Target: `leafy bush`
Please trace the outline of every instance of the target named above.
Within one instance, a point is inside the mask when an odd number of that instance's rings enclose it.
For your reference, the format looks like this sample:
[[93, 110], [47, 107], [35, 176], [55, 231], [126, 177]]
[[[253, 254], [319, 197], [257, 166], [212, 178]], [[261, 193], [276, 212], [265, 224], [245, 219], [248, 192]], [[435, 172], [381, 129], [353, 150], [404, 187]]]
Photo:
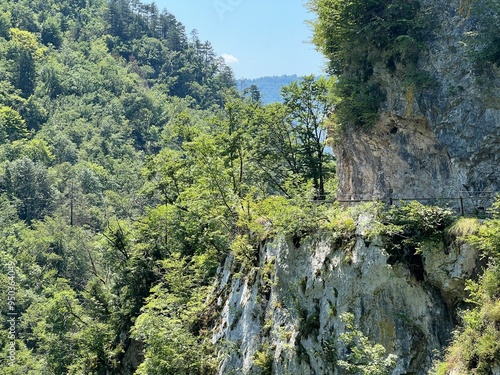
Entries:
[[418, 251], [420, 246], [423, 242], [434, 241], [442, 241], [447, 227], [451, 225], [454, 219], [454, 213], [447, 209], [435, 206], [427, 206], [415, 201], [411, 202], [392, 207], [382, 218], [384, 225], [382, 231], [391, 239], [389, 240], [395, 247], [400, 245], [412, 247]]
[[499, 365], [498, 358], [500, 358], [500, 216], [498, 210], [500, 206], [500, 199], [497, 199], [492, 208], [493, 218], [487, 220], [480, 225], [476, 221], [472, 226], [468, 223], [466, 230], [462, 230], [466, 241], [482, 250], [489, 258], [488, 266], [484, 273], [477, 282], [470, 280], [467, 284], [471, 309], [462, 312], [462, 327], [456, 330], [453, 341], [446, 351], [445, 360], [435, 364], [432, 375], [445, 375], [449, 374], [464, 375], [473, 373], [483, 375], [490, 374], [493, 368]]
[[340, 334], [340, 340], [348, 347], [348, 354], [344, 358], [337, 361], [337, 365], [348, 374], [359, 375], [388, 375], [390, 371], [396, 364], [397, 356], [393, 354], [386, 355], [386, 350], [381, 344], [372, 344], [368, 338], [354, 325], [354, 315], [350, 313], [343, 313], [340, 317], [345, 324], [345, 332]]
[[326, 220], [322, 222], [321, 227], [331, 233], [334, 240], [334, 246], [346, 250], [351, 249], [355, 241], [356, 221], [352, 214], [352, 212], [344, 209], [339, 206], [333, 206], [328, 208], [325, 213]]
[[492, 256], [497, 260], [500, 256], [500, 198], [497, 199], [490, 210], [493, 218], [484, 222], [484, 224], [479, 227], [477, 234], [469, 235], [469, 241], [475, 246], [476, 246], [486, 254]]
[[405, 229], [413, 231], [422, 236], [432, 236], [441, 232], [452, 223], [454, 216], [453, 212], [447, 209], [436, 206], [430, 206], [424, 205], [416, 201], [412, 201], [407, 204], [393, 207], [389, 212], [387, 218], [391, 223], [402, 226]]
[[260, 371], [259, 373], [262, 375], [272, 375], [272, 367], [274, 360], [274, 351], [273, 347], [268, 344], [264, 344], [259, 351], [254, 354], [253, 361], [254, 366], [258, 368]]
[[308, 196], [299, 196], [294, 199], [290, 199], [280, 196], [273, 196], [271, 197], [249, 203], [245, 212], [240, 215], [238, 225], [243, 228], [247, 228], [258, 241], [273, 237], [278, 234], [294, 239], [299, 242], [318, 229], [323, 218], [322, 212], [326, 209], [324, 205], [314, 203]]

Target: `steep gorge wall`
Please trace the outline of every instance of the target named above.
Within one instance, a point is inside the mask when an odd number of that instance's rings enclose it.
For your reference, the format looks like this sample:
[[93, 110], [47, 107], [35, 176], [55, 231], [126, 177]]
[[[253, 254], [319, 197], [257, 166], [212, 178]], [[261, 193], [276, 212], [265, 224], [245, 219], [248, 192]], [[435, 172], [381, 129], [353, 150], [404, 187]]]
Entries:
[[[473, 59], [467, 34], [476, 30], [475, 21], [470, 14], [470, 7], [473, 2], [461, 0], [421, 0], [421, 7], [433, 17], [436, 26], [419, 61], [419, 68], [430, 75], [435, 83], [429, 88], [420, 90], [404, 84], [398, 73], [391, 73], [384, 64], [374, 67], [374, 73], [387, 97], [382, 106], [380, 120], [370, 129], [351, 130], [342, 134], [335, 147], [335, 152], [338, 162], [339, 189], [338, 193], [339, 199], [406, 198], [457, 197], [462, 191], [465, 196], [479, 192], [500, 190], [500, 82], [500, 68], [494, 65], [480, 67]], [[468, 203], [481, 206], [481, 201]]]
[[246, 272], [240, 272], [233, 256], [229, 256], [219, 273], [220, 277], [215, 292], [219, 297], [217, 309], [221, 311], [214, 332], [213, 341], [221, 346], [219, 374], [246, 374], [321, 375], [343, 373], [336, 365], [336, 360], [345, 357], [346, 350], [338, 335], [346, 330], [339, 316], [345, 312], [353, 313], [358, 327], [374, 342], [382, 344], [388, 352], [398, 354], [397, 364], [391, 374], [426, 374], [436, 356], [449, 341], [455, 322], [456, 304], [463, 299], [465, 279], [470, 278], [476, 270], [478, 253], [465, 245], [455, 245], [446, 249], [439, 244], [431, 251], [425, 251], [422, 259], [415, 258], [414, 263], [394, 261], [379, 237], [370, 242], [364, 234], [369, 218], [359, 225], [355, 242], [346, 247], [327, 234], [305, 241], [299, 248], [281, 238], [260, 248], [259, 265]]

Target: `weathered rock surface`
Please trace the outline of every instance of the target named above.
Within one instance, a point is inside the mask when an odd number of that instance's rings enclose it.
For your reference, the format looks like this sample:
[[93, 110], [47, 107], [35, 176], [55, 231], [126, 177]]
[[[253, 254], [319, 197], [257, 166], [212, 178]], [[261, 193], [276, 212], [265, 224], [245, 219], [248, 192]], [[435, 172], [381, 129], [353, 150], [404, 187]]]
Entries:
[[464, 280], [471, 277], [475, 271], [478, 253], [467, 246], [456, 246], [445, 251], [440, 247], [425, 252], [420, 264], [424, 267], [423, 277], [413, 274], [412, 264], [388, 262], [390, 257], [379, 238], [369, 243], [364, 237], [360, 229], [354, 243], [341, 249], [332, 236], [325, 234], [320, 238], [308, 240], [298, 248], [281, 239], [260, 248], [260, 266], [235, 276], [235, 259], [230, 255], [219, 273], [220, 277], [216, 292], [220, 297], [218, 302], [221, 313], [214, 332], [213, 341], [222, 345], [220, 374], [246, 374], [269, 373], [286, 375], [341, 374], [335, 361], [345, 355], [346, 349], [339, 340], [339, 334], [344, 331], [344, 325], [338, 316], [345, 312], [353, 312], [357, 326], [374, 342], [382, 344], [388, 352], [398, 355], [398, 362], [391, 374], [426, 374], [437, 354], [448, 343], [454, 324], [454, 305], [464, 297]]
[[[397, 73], [390, 73], [383, 64], [375, 68], [375, 73], [386, 94], [386, 100], [381, 109], [381, 117], [377, 124], [369, 130], [360, 129], [343, 134], [334, 149], [338, 161], [339, 199], [399, 198], [481, 196], [480, 192], [500, 190], [500, 69], [494, 65], [480, 70], [472, 59], [471, 48], [466, 33], [474, 29], [474, 20], [467, 9], [472, 2], [455, 0], [447, 1], [421, 0], [422, 8], [427, 10], [435, 20], [437, 27], [427, 44], [426, 51], [419, 61], [420, 68], [430, 74], [435, 82], [431, 89], [419, 90], [412, 87], [405, 87]], [[470, 207], [487, 205], [490, 201], [479, 198], [471, 200], [466, 199], [465, 204]]]

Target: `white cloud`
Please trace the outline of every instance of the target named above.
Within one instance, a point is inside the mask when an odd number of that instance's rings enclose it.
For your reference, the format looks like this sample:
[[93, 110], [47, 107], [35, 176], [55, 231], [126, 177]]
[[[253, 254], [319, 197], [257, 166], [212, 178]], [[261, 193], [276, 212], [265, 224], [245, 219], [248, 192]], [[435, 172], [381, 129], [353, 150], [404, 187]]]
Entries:
[[224, 60], [227, 65], [236, 64], [239, 62], [238, 58], [235, 57], [235, 56], [225, 53], [220, 56], [224, 59]]

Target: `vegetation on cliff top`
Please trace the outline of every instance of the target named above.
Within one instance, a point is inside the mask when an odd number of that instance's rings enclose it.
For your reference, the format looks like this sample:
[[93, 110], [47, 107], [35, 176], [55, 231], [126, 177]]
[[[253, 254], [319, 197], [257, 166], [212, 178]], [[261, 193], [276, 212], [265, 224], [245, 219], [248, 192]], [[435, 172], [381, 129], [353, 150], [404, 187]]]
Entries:
[[[355, 0], [351, 1], [339, 0], [309, 0], [309, 7], [318, 17], [311, 22], [314, 30], [313, 42], [329, 61], [329, 72], [337, 77], [336, 93], [339, 99], [335, 114], [337, 123], [344, 129], [374, 125], [386, 99], [387, 77], [391, 77], [402, 86], [400, 94], [413, 98], [415, 94], [436, 87], [436, 81], [432, 71], [425, 71], [420, 64], [421, 57], [429, 53], [428, 42], [443, 32], [436, 21], [437, 17], [434, 13], [440, 10], [431, 6], [424, 6], [420, 0]], [[477, 72], [483, 72], [500, 62], [499, 32], [500, 28], [500, 2], [496, 0], [459, 1], [457, 15], [466, 19], [460, 24], [465, 25], [463, 39], [459, 42], [469, 51], [468, 55], [475, 64]]]

